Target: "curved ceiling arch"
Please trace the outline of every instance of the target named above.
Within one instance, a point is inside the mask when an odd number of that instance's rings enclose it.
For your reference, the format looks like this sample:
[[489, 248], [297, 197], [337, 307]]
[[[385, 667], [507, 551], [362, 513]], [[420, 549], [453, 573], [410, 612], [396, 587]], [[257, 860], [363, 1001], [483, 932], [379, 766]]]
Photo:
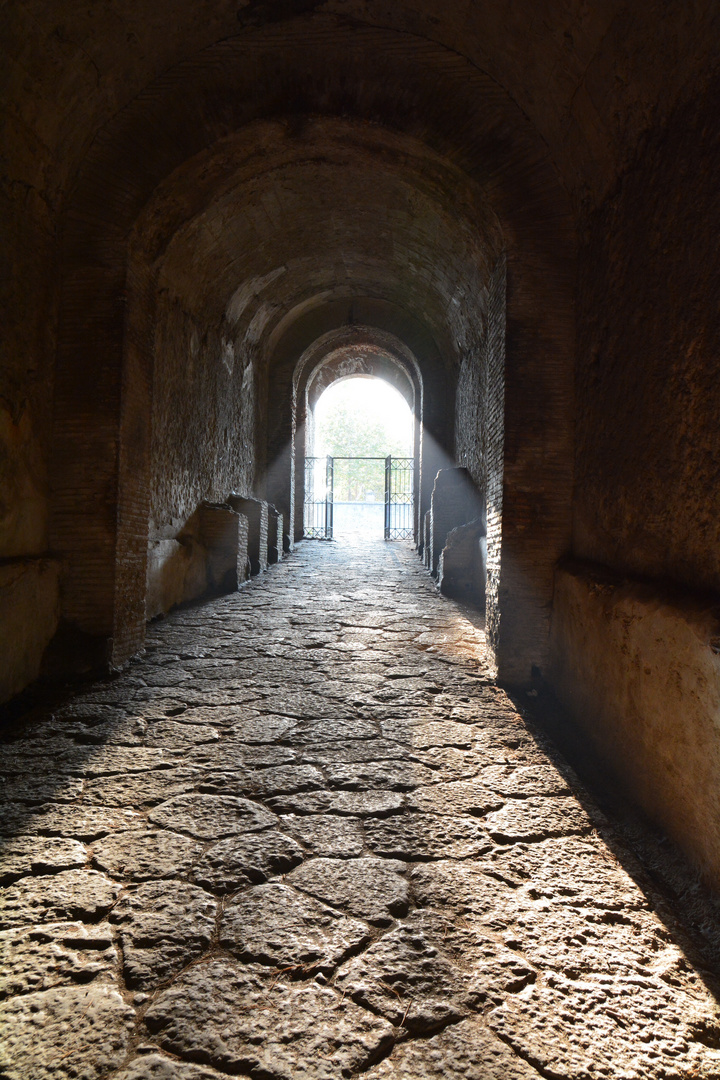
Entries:
[[327, 357], [313, 374], [307, 388], [308, 404], [309, 409], [313, 410], [324, 393], [336, 384], [357, 379], [381, 380], [398, 393], [413, 415], [415, 411], [415, 400], [414, 387], [405, 370], [388, 354], [379, 349], [373, 354], [372, 350], [351, 348]]
[[[307, 404], [312, 408], [319, 397], [333, 382], [360, 374], [385, 379], [402, 394], [413, 410], [417, 402], [421, 416], [423, 381], [420, 365], [407, 345], [393, 334], [370, 326], [357, 325], [350, 327], [343, 327], [325, 334], [314, 341], [298, 359], [293, 376], [294, 396], [303, 393], [307, 394]], [[389, 366], [400, 374], [401, 378], [388, 376]]]
[[[262, 27], [205, 49], [166, 73], [135, 98], [97, 135], [64, 205], [60, 256], [62, 269], [55, 400], [53, 542], [68, 560], [66, 615], [80, 625], [112, 636], [118, 656], [133, 650], [142, 618], [140, 603], [147, 516], [142, 506], [148, 484], [138, 479], [149, 466], [152, 363], [152, 300], [148, 267], [127, 262], [134, 226], [161, 184], [179, 168], [257, 120], [284, 117], [288, 139], [302, 159], [315, 118], [341, 117], [427, 146], [430, 153], [476, 185], [499, 225], [517, 310], [512, 329], [528, 345], [514, 351], [513, 362], [529, 365], [535, 384], [556, 411], [565, 408], [570, 336], [568, 317], [574, 238], [569, 202], [541, 138], [504, 89], [460, 54], [416, 35], [375, 30], [323, 15], [310, 21]], [[420, 323], [435, 352], [444, 353], [459, 335], [442, 290], [435, 287], [402, 294], [397, 273], [382, 277], [378, 257], [387, 264], [387, 253], [379, 252], [343, 287]], [[94, 430], [97, 448], [92, 489], [98, 493], [95, 527], [89, 528], [83, 491], [88, 483], [76, 442], [78, 430]], [[289, 311], [328, 289], [331, 283], [322, 276], [289, 291], [282, 303]], [[283, 317], [278, 305], [264, 324], [265, 311], [252, 315], [253, 330], [270, 339]], [[443, 251], [443, 228], [429, 224], [427, 241], [408, 251]], [[159, 219], [157, 237], [160, 251], [178, 231]], [[186, 205], [194, 194], [178, 190], [177, 224], [187, 222]], [[272, 259], [245, 276], [253, 279], [276, 272], [278, 264]], [[207, 187], [209, 208], [219, 204], [210, 162]], [[456, 211], [454, 183], [443, 206], [448, 221]], [[117, 508], [108, 512], [101, 493], [117, 491]], [[88, 566], [94, 581], [108, 581], [104, 590], [87, 587]], [[220, 289], [226, 302], [244, 279], [237, 274], [233, 290]], [[446, 277], [453, 277], [452, 257], [447, 256]], [[544, 312], [546, 325], [535, 325], [537, 311]], [[533, 314], [521, 303], [532, 294]], [[287, 118], [288, 101], [296, 111]]]
[[[422, 315], [439, 335], [449, 329], [456, 344], [468, 336], [460, 316], [476, 308], [486, 278], [502, 247], [502, 230], [476, 184], [413, 141], [369, 126], [314, 118], [309, 121], [300, 160], [292, 160], [297, 149], [281, 125], [273, 125], [273, 143], [264, 124], [261, 135], [267, 140], [259, 177], [245, 160], [236, 181], [211, 203], [205, 198], [194, 217], [180, 226], [161, 254], [157, 256], [158, 223], [170, 200], [168, 194], [152, 203], [136, 227], [133, 248], [139, 258], [148, 246], [155, 252], [159, 286], [180, 299], [187, 311], [197, 310], [216, 323], [223, 315], [234, 332], [246, 332], [258, 317], [272, 330], [276, 320], [312, 293], [370, 289]], [[234, 149], [241, 160], [250, 134]], [[188, 184], [188, 169], [183, 169], [181, 182]]]
[[[20, 32], [6, 34], [5, 44], [11, 115], [33, 151], [26, 155], [24, 180], [37, 187], [47, 166], [43, 149], [53, 157], [52, 190], [61, 191], [98, 131], [151, 83], [192, 56], [238, 34], [251, 38], [272, 30], [300, 48], [303, 30], [341, 19], [345, 26], [379, 35], [410, 36], [459, 55], [486, 72], [526, 114], [549, 145], [576, 200], [596, 199], [611, 181], [612, 171], [636, 146], [654, 101], [666, 110], [682, 85], [682, 75], [690, 58], [697, 63], [713, 62], [717, 15], [711, 4], [683, 22], [646, 0], [588, 5], [575, 0], [559, 5], [551, 0], [521, 0], [509, 7], [503, 0], [437, 6], [432, 0], [397, 0], [391, 6], [379, 0], [332, 0], [306, 5], [303, 14], [293, 13], [291, 5], [273, 0], [216, 0], [200, 5], [183, 0], [157, 0], [152, 9], [124, 0], [105, 0], [103, 4], [67, 6], [56, 0], [29, 0], [15, 9]], [[646, 49], [648, 26], [656, 48]]]
[[550, 212], [557, 228], [559, 215], [569, 213], [566, 197], [549, 160], [546, 147], [525, 116], [498, 84], [459, 54], [414, 36], [349, 25], [325, 16], [302, 30], [302, 46], [285, 30], [272, 27], [215, 44], [166, 73], [133, 100], [99, 133], [77, 175], [67, 203], [66, 255], [71, 256], [99, 225], [112, 222], [116, 231], [129, 230], [158, 184], [182, 163], [258, 119], [287, 114], [287, 101], [295, 103], [295, 119], [288, 122], [295, 140], [302, 146], [305, 115], [355, 117], [414, 137], [484, 185], [512, 241], [513, 225], [539, 228]]

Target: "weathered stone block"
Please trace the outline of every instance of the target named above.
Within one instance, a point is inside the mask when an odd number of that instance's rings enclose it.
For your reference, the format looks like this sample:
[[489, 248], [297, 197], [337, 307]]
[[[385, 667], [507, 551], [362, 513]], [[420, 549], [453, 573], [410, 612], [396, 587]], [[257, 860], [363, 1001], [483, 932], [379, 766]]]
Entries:
[[44, 651], [57, 629], [59, 617], [59, 568], [57, 562], [47, 559], [22, 559], [0, 566], [0, 655], [2, 659], [0, 666], [0, 701], [6, 701], [38, 677]]
[[268, 504], [264, 501], [232, 494], [228, 499], [228, 505], [237, 512], [245, 515], [248, 521], [248, 557], [250, 562], [251, 574], [256, 574], [266, 570], [268, 565]]
[[484, 519], [475, 520], [451, 530], [448, 535], [438, 563], [438, 586], [444, 595], [466, 601], [478, 607], [484, 607], [487, 560], [486, 529]]
[[10, 1080], [95, 1080], [116, 1070], [126, 1057], [135, 1021], [134, 1012], [116, 989], [106, 984], [87, 986], [63, 986], [18, 996], [0, 1005], [0, 1071]]
[[484, 524], [486, 515], [484, 498], [475, 486], [468, 470], [464, 468], [441, 469], [436, 476], [431, 499], [431, 535], [430, 539], [431, 551], [431, 572], [437, 573], [439, 560], [449, 532], [458, 527], [476, 519]]
[[430, 570], [432, 566], [432, 511], [428, 510], [425, 514], [423, 520], [423, 562], [426, 568]]
[[[236, 963], [222, 959], [192, 966], [150, 1005], [144, 1020], [163, 1048], [175, 1054], [202, 1059], [219, 1066], [226, 1072], [271, 1076], [280, 1080], [295, 1080], [304, 1074], [307, 1080], [335, 1080], [339, 1076], [362, 1072], [390, 1046], [394, 1034], [390, 1024], [314, 982], [262, 980], [256, 970], [247, 970]], [[289, 923], [283, 914], [280, 924], [284, 937], [293, 938], [293, 925], [298, 926], [298, 955], [314, 962], [318, 953], [324, 956], [322, 934], [317, 948], [311, 943], [308, 949], [303, 942], [306, 923], [301, 920]], [[358, 941], [362, 941], [362, 924], [336, 916], [332, 910], [307, 901], [302, 904], [304, 911], [319, 911], [340, 926], [358, 928]], [[258, 886], [263, 892], [283, 890], [284, 885]], [[230, 923], [226, 914], [223, 933], [229, 934]], [[258, 908], [258, 915], [269, 918], [270, 911]], [[240, 922], [239, 927], [244, 934], [249, 924]], [[296, 953], [291, 939], [291, 955]]]
[[123, 949], [125, 976], [128, 987], [148, 989], [161, 984], [208, 948], [212, 939], [216, 916], [216, 902], [202, 888], [180, 881], [145, 882], [132, 893], [126, 893], [111, 912], [110, 921], [117, 926]]
[[193, 517], [186, 530], [176, 539], [151, 540], [148, 547], [146, 614], [148, 620], [167, 612], [177, 605], [201, 597], [210, 590], [216, 592], [228, 592], [234, 590], [248, 578], [247, 538], [248, 532], [247, 518], [225, 505], [205, 502]]
[[316, 968], [329, 973], [351, 952], [368, 943], [371, 936], [363, 923], [294, 890], [284, 883], [276, 882], [253, 887], [241, 893], [225, 907], [220, 930], [220, 945], [247, 961], [282, 967], [306, 965], [309, 971]]
[[31, 924], [0, 932], [0, 998], [50, 989], [56, 986], [83, 983], [112, 981], [117, 977], [118, 959], [111, 928], [106, 922], [87, 927], [79, 921], [38, 925]]

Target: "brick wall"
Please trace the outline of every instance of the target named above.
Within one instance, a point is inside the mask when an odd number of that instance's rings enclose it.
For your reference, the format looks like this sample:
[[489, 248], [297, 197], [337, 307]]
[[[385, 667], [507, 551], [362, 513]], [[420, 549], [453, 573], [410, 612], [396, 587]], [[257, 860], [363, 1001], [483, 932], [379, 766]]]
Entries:
[[486, 610], [488, 644], [493, 651], [498, 649], [500, 612], [499, 600], [502, 530], [504, 429], [505, 335], [506, 269], [505, 258], [501, 256], [492, 272], [484, 299], [485, 323], [479, 343], [463, 355], [458, 381], [456, 435], [456, 460], [466, 467], [479, 491], [484, 493], [487, 512], [487, 561]]

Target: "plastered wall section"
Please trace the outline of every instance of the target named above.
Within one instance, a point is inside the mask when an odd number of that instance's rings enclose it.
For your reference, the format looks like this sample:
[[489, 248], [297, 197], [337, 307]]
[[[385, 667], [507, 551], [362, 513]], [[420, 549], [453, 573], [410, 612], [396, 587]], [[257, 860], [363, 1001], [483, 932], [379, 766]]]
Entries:
[[557, 570], [551, 632], [550, 682], [604, 762], [623, 781], [630, 796], [680, 844], [714, 889], [720, 888], [720, 623], [717, 610], [698, 601], [662, 594], [648, 585], [611, 579], [585, 566], [573, 566]]
[[720, 76], [713, 77], [702, 92], [677, 107], [665, 126], [648, 133], [633, 163], [599, 211], [590, 218], [579, 265], [578, 314], [579, 343], [576, 484], [573, 550], [576, 556], [637, 575], [671, 579], [695, 589], [720, 590], [720, 443], [719, 439], [720, 273], [718, 175], [720, 171]]
[[58, 563], [50, 558], [17, 560], [0, 566], [0, 702], [6, 701], [38, 677], [44, 652], [57, 628], [59, 617]]

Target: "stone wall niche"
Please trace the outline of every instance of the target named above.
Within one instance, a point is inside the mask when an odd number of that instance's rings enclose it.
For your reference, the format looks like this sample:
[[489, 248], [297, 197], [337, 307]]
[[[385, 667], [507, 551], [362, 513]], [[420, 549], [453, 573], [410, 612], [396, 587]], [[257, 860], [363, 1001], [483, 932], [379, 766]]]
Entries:
[[208, 586], [210, 590], [223, 593], [236, 590], [246, 579], [247, 553], [248, 518], [225, 505], [203, 503], [200, 514], [200, 538], [207, 552]]
[[613, 772], [623, 781], [630, 796], [677, 841], [715, 889], [720, 888], [720, 622], [717, 603], [686, 593], [664, 591], [659, 587], [606, 573], [591, 565], [574, 563], [557, 570], [551, 630], [549, 680], [578, 725]]
[[146, 613], [147, 620], [166, 613], [179, 604], [200, 598], [205, 595], [232, 592], [241, 586], [249, 575], [248, 548], [248, 519], [228, 506], [205, 502], [177, 538], [149, 541]]

